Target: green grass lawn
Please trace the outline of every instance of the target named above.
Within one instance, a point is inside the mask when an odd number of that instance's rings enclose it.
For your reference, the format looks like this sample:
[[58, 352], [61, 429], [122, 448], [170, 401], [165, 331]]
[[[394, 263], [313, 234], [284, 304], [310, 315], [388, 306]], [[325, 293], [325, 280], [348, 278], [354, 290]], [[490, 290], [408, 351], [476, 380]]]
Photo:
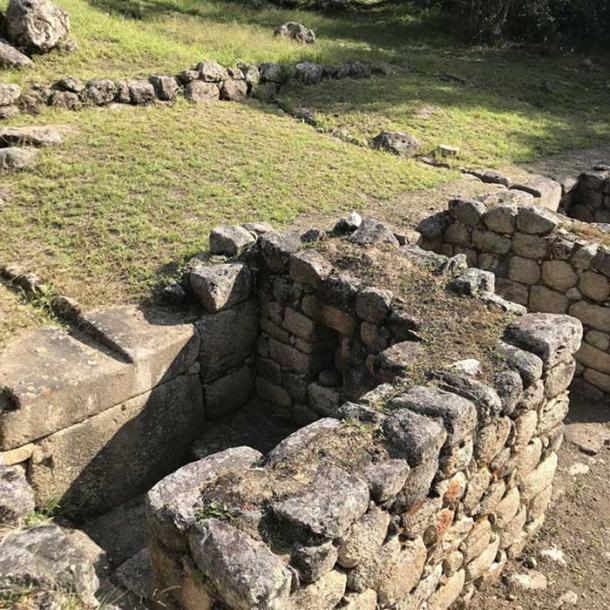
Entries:
[[[265, 106], [254, 103], [196, 106], [180, 100], [174, 107], [94, 109], [73, 113], [46, 110], [36, 118], [21, 116], [7, 124], [67, 124], [71, 131], [62, 147], [42, 151], [36, 170], [3, 177], [0, 186], [8, 193], [0, 208], [0, 262], [19, 262], [85, 305], [147, 298], [153, 285], [174, 273], [179, 263], [206, 246], [208, 230], [217, 223], [264, 220], [287, 225], [300, 214], [333, 213], [359, 207], [369, 198], [390, 200], [403, 191], [434, 188], [456, 175], [368, 149], [339, 142]], [[78, 52], [37, 57], [32, 70], [4, 71], [0, 79], [25, 84], [29, 81], [50, 82], [63, 76], [122, 78], [176, 72], [209, 57], [222, 63], [274, 61], [288, 63], [306, 59], [334, 64], [353, 57], [394, 63], [397, 75], [360, 81], [342, 80], [306, 88], [292, 87], [282, 93], [288, 106], [312, 108], [325, 128], [342, 127], [365, 141], [383, 129], [402, 129], [421, 137], [428, 152], [442, 142], [462, 148], [461, 164], [503, 165], [610, 140], [609, 59], [596, 56], [597, 70], [582, 70], [580, 57], [545, 58], [518, 51], [463, 47], [442, 31], [396, 9], [332, 16], [286, 10], [246, 8], [241, 4], [201, 0], [57, 0], [71, 15]], [[299, 20], [317, 31], [319, 43], [306, 47], [273, 37], [273, 28], [287, 20]], [[440, 80], [439, 73], [449, 73], [469, 81], [467, 86]]]
[[176, 264], [206, 247], [208, 232], [215, 224], [261, 220], [279, 224], [288, 223], [301, 213], [327, 213], [361, 207], [369, 197], [390, 198], [405, 190], [430, 188], [451, 177], [415, 162], [402, 162], [389, 155], [338, 142], [254, 102], [249, 105], [222, 103], [196, 106], [182, 100], [175, 107], [96, 109], [79, 112], [48, 112], [33, 122], [70, 124], [72, 131], [62, 147], [44, 150], [36, 170], [13, 175], [5, 183], [9, 191], [8, 202], [0, 210], [3, 237], [0, 243], [0, 261], [17, 259], [27, 268], [36, 269], [61, 290], [89, 304], [143, 297], [160, 276], [173, 273]]
[[[401, 61], [398, 49], [403, 39], [410, 37], [418, 24], [413, 18], [382, 14], [374, 16], [329, 17], [313, 13], [275, 9], [252, 9], [235, 2], [214, 2], [210, 0], [91, 0], [55, 0], [70, 13], [73, 37], [79, 48], [76, 54], [51, 54], [37, 58], [35, 67], [27, 71], [5, 71], [2, 80], [24, 83], [30, 80], [49, 82], [65, 74], [82, 78], [144, 76], [154, 73], [175, 73], [206, 59], [214, 59], [228, 66], [240, 61], [257, 63], [268, 61], [291, 63], [304, 59], [328, 63], [338, 63], [354, 57], [376, 61]], [[288, 20], [302, 21], [316, 30], [318, 41], [316, 45], [306, 46], [274, 37], [273, 29]], [[0, 0], [0, 6], [4, 6], [8, 0]]]
[[[496, 166], [529, 161], [565, 150], [589, 147], [610, 141], [610, 71], [590, 72], [579, 70], [577, 58], [562, 59], [537, 58], [514, 52], [501, 56], [494, 54], [476, 59], [469, 50], [460, 58], [449, 58], [442, 64], [435, 58], [422, 58], [390, 78], [380, 77], [365, 81], [335, 81], [314, 87], [294, 86], [283, 92], [284, 100], [291, 108], [305, 107], [314, 111], [318, 122], [325, 129], [340, 128], [363, 141], [369, 141], [383, 129], [405, 131], [421, 139], [426, 153], [432, 153], [440, 143], [456, 146], [462, 151], [457, 165]], [[443, 73], [456, 75], [467, 81], [466, 85], [442, 80], [438, 75]]]

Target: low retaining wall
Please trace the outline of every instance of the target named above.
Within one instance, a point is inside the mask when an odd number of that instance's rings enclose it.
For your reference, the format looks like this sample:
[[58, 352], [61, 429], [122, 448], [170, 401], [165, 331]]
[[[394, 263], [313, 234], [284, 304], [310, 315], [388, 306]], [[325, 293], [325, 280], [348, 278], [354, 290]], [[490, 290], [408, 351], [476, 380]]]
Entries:
[[259, 65], [241, 64], [235, 67], [224, 67], [214, 61], [206, 60], [175, 75], [153, 75], [147, 78], [136, 78], [115, 81], [107, 78], [94, 79], [84, 82], [77, 78], [67, 76], [51, 84], [34, 84], [24, 91], [16, 84], [0, 83], [0, 119], [12, 118], [22, 111], [36, 114], [42, 106], [75, 110], [88, 107], [105, 106], [115, 103], [121, 104], [146, 105], [158, 102], [173, 102], [179, 94], [194, 102], [208, 102], [216, 100], [240, 101], [250, 96], [266, 101], [272, 101], [280, 88], [292, 79], [306, 85], [318, 84], [325, 79], [368, 78], [375, 74], [387, 74], [387, 66], [354, 60], [338, 65], [324, 65], [305, 61], [292, 65], [284, 65], [267, 62]]
[[568, 313], [582, 321], [585, 329], [584, 343], [576, 357], [580, 388], [593, 397], [599, 398], [610, 392], [610, 246], [599, 243], [604, 237], [603, 233], [595, 234], [595, 230], [577, 226], [568, 219], [537, 206], [512, 203], [485, 206], [481, 201], [455, 200], [450, 202], [448, 210], [423, 221], [418, 228], [422, 236], [421, 247], [451, 256], [460, 253], [466, 256], [469, 264], [492, 272], [496, 277], [496, 291], [504, 297], [527, 307], [530, 312]]
[[[456, 599], [470, 599], [476, 587], [497, 578], [508, 558], [518, 555], [531, 535], [541, 526], [550, 497], [574, 365], [583, 332], [580, 322], [568, 316], [541, 314], [518, 316], [507, 326], [493, 371], [485, 378], [464, 371], [465, 363], [432, 372], [427, 383], [413, 384], [409, 358], [392, 358], [418, 342], [417, 336], [399, 334], [389, 291], [344, 276], [340, 282], [326, 259], [294, 236], [270, 234], [262, 236], [248, 258], [262, 306], [256, 391], [273, 409], [296, 418], [317, 419], [281, 442], [267, 457], [247, 447], [234, 448], [186, 465], [157, 484], [148, 494], [147, 508], [157, 600], [166, 607], [188, 610], [205, 610], [221, 606], [231, 610], [278, 609], [448, 608]], [[470, 271], [460, 276], [459, 261], [439, 257], [447, 269], [458, 264], [454, 290], [480, 281]], [[386, 235], [385, 248], [396, 248], [396, 256], [426, 257], [416, 249], [402, 250]], [[332, 361], [341, 375], [333, 382], [318, 376]], [[343, 367], [346, 341], [361, 357]], [[218, 275], [218, 267], [197, 269], [196, 276]], [[502, 300], [489, 299], [492, 306], [502, 306]], [[201, 285], [190, 275], [191, 285]]]

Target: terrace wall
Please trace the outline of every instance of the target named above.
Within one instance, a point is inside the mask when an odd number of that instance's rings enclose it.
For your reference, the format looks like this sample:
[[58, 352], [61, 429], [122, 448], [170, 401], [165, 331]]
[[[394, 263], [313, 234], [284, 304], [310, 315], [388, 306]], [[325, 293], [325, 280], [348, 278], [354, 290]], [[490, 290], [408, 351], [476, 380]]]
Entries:
[[581, 320], [585, 329], [584, 342], [576, 357], [577, 363], [578, 386], [592, 397], [599, 398], [610, 393], [610, 246], [602, 244], [605, 234], [573, 223], [569, 219], [533, 205], [504, 204], [487, 206], [479, 201], [455, 200], [449, 203], [448, 210], [423, 221], [418, 228], [422, 236], [421, 247], [451, 256], [460, 253], [466, 256], [470, 265], [493, 272], [496, 277], [496, 291], [505, 298], [525, 306], [532, 312], [566, 313]]

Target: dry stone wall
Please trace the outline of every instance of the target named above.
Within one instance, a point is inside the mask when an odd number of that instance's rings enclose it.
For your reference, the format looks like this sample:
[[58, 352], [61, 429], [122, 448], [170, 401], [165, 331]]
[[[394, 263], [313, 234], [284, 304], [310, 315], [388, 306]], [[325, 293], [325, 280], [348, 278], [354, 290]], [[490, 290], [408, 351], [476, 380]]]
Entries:
[[[610, 246], [601, 244], [604, 234], [588, 230], [583, 232], [566, 218], [534, 205], [511, 202], [487, 205], [477, 200], [453, 200], [446, 211], [424, 220], [419, 227], [423, 247], [449, 256], [462, 253], [467, 257], [469, 264], [491, 272], [495, 275], [497, 292], [505, 298], [523, 305], [533, 312], [567, 313], [582, 321], [585, 331], [584, 342], [576, 357], [576, 372], [579, 377], [578, 386], [592, 397], [599, 398], [610, 392]], [[583, 184], [589, 184], [588, 174]]]
[[[528, 314], [515, 318], [505, 330], [503, 343], [496, 347], [503, 363], [485, 380], [454, 366], [438, 372], [422, 385], [409, 385], [408, 347], [417, 346], [412, 321], [394, 310], [389, 292], [333, 273], [328, 262], [297, 235], [265, 232], [240, 260], [200, 267], [186, 277], [189, 285], [214, 308], [245, 293], [238, 278], [243, 269], [222, 270], [231, 288], [219, 291], [217, 282], [201, 283], [200, 276], [219, 277], [219, 266], [247, 265], [260, 305], [260, 332], [256, 365], [256, 392], [275, 412], [308, 423], [265, 456], [248, 447], [235, 447], [188, 464], [156, 484], [146, 498], [151, 540], [150, 551], [159, 601], [165, 607], [188, 610], [319, 609], [442, 609], [472, 596], [476, 587], [497, 579], [508, 558], [518, 555], [531, 535], [541, 526], [550, 497], [576, 354], [582, 339], [582, 324], [568, 315]], [[373, 234], [402, 256], [427, 256], [416, 249], [400, 250], [393, 234], [382, 225], [365, 221], [360, 236]], [[219, 249], [242, 250], [239, 228], [223, 228], [213, 241]], [[481, 289], [481, 277], [459, 268], [452, 286], [465, 292]], [[452, 266], [461, 260], [437, 257]], [[502, 299], [490, 299], [490, 305], [502, 306]], [[339, 373], [333, 380], [328, 368]]]
[[19, 85], [0, 83], [0, 119], [10, 118], [22, 112], [36, 113], [45, 106], [72, 110], [114, 104], [146, 105], [173, 102], [180, 95], [193, 102], [199, 103], [217, 100], [241, 101], [251, 96], [265, 102], [273, 101], [280, 88], [291, 80], [307, 85], [315, 85], [326, 79], [368, 78], [375, 74], [386, 74], [388, 67], [355, 60], [339, 65], [324, 65], [306, 61], [291, 65], [284, 65], [268, 62], [258, 65], [242, 64], [232, 67], [225, 67], [212, 60], [205, 60], [193, 67], [182, 71], [176, 75], [152, 75], [147, 78], [135, 78], [116, 81], [108, 78], [93, 79], [85, 82], [75, 77], [66, 76], [51, 84], [34, 83], [23, 91]]
[[[331, 235], [344, 234], [338, 243], [364, 249], [375, 245], [439, 275], [447, 289], [510, 313], [490, 369], [483, 375], [472, 360], [446, 364], [413, 381], [411, 364], [422, 355], [420, 329], [399, 296], [335, 268], [315, 245], [328, 236], [321, 230], [281, 234], [262, 224], [215, 228], [210, 237], [210, 253], [201, 253], [188, 263], [181, 282], [167, 287], [163, 294], [175, 304], [189, 302], [179, 313], [119, 307], [83, 312], [70, 302], [79, 329], [43, 329], [10, 345], [1, 355], [0, 465], [0, 520], [19, 524], [31, 508], [59, 499], [62, 506], [100, 512], [151, 486], [146, 505], [155, 601], [174, 610], [351, 609], [443, 609], [472, 597], [476, 588], [497, 578], [508, 558], [517, 556], [544, 520], [568, 406], [568, 391], [582, 337], [582, 323], [567, 315], [526, 313], [493, 293], [493, 274], [466, 267], [464, 255], [450, 258], [405, 245], [382, 223], [352, 215], [339, 221]], [[302, 426], [265, 456], [255, 449], [239, 445], [181, 466], [189, 445], [216, 420], [253, 400]], [[5, 546], [0, 549], [0, 571], [20, 575], [28, 566], [13, 566]], [[9, 540], [13, 543], [40, 534], [34, 527]]]

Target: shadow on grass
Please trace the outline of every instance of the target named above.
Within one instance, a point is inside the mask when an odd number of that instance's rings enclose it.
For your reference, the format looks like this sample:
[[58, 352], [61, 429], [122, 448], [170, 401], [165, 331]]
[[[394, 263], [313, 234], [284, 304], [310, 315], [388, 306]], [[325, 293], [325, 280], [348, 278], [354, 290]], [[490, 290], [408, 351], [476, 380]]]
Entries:
[[345, 13], [324, 13], [308, 11], [304, 8], [286, 9], [267, 7], [258, 9], [235, 0], [224, 2], [212, 2], [192, 0], [89, 0], [93, 6], [102, 10], [117, 13], [131, 19], [147, 20], [169, 15], [179, 15], [210, 20], [220, 24], [235, 23], [266, 28], [272, 30], [285, 20], [303, 20], [309, 27], [314, 27], [319, 39], [346, 39], [355, 40], [387, 50], [399, 48], [406, 43], [411, 44], [418, 40], [420, 44], [436, 46], [452, 46], [455, 42], [445, 24], [438, 19], [427, 22], [408, 9], [392, 6], [362, 11], [353, 10]]
[[[370, 138], [382, 130], [408, 131], [419, 137], [430, 147], [446, 142], [457, 145], [484, 162], [489, 159], [507, 162], [529, 161], [564, 150], [590, 147], [610, 140], [608, 110], [603, 101], [605, 94], [603, 89], [594, 87], [571, 89], [569, 83], [555, 90], [547, 90], [539, 86], [539, 72], [530, 66], [530, 77], [523, 73], [524, 68], [506, 66], [504, 79], [494, 77], [482, 87], [445, 82], [435, 73], [402, 73], [394, 76], [360, 81], [330, 81], [314, 87], [291, 85], [281, 92], [288, 108], [306, 108], [314, 112], [322, 127], [348, 129], [355, 137]], [[423, 109], [430, 109], [430, 116], [422, 116]], [[493, 69], [490, 64], [481, 75]], [[555, 76], [548, 70], [549, 79]]]

